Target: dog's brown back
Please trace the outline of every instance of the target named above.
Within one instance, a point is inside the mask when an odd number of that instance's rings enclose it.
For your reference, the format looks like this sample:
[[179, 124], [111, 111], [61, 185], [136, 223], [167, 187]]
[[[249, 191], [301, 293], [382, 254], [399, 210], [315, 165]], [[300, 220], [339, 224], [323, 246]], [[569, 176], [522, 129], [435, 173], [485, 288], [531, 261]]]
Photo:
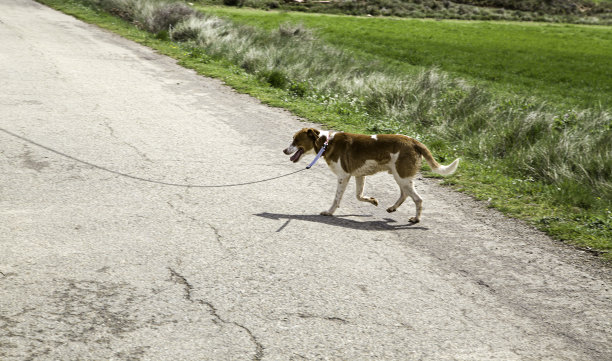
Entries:
[[340, 161], [341, 166], [345, 172], [352, 174], [358, 169], [364, 166], [368, 160], [374, 161], [381, 165], [389, 163], [392, 155], [398, 154], [396, 165], [398, 173], [402, 178], [409, 177], [413, 177], [419, 171], [421, 164], [421, 156], [423, 156], [433, 169], [439, 168], [439, 164], [436, 162], [431, 153], [425, 145], [414, 139], [403, 135], [391, 135], [387, 134], [372, 136], [359, 134], [343, 133], [336, 133], [330, 142], [325, 154], [325, 158], [328, 163]]

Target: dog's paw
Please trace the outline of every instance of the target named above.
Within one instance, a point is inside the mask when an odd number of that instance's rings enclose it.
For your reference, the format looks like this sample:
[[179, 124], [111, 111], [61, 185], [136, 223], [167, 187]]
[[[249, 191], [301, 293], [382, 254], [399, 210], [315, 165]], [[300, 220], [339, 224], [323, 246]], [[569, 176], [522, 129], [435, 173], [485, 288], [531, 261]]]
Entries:
[[369, 198], [369, 202], [375, 206], [378, 206], [378, 201], [374, 198]]
[[412, 224], [419, 223], [420, 221], [420, 219], [416, 217], [411, 217], [409, 220], [410, 223]]
[[388, 207], [386, 211], [389, 213], [392, 213], [396, 211], [396, 208], [392, 207]]
[[332, 216], [332, 213], [328, 212], [329, 211], [324, 211], [320, 213], [320, 215], [325, 216]]

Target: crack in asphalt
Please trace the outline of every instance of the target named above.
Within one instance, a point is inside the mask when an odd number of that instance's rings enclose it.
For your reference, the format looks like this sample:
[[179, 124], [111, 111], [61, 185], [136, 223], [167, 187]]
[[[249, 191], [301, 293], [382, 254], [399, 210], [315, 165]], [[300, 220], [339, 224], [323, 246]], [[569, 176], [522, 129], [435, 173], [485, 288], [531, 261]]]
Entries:
[[213, 316], [213, 321], [217, 323], [233, 325], [245, 331], [255, 346], [255, 353], [252, 359], [254, 361], [261, 361], [264, 355], [264, 347], [262, 344], [249, 328], [235, 321], [230, 321], [225, 319], [220, 316], [216, 307], [211, 302], [204, 300], [192, 298], [192, 291], [194, 288], [185, 277], [172, 268], [171, 267], [167, 267], [170, 273], [170, 280], [182, 286], [183, 286], [183, 297], [190, 302], [199, 304], [207, 307], [210, 315]]
[[[287, 313], [286, 317], [280, 318], [269, 318], [269, 320], [276, 321], [287, 321], [287, 317], [297, 317], [301, 319], [308, 320], [310, 319], [337, 323], [338, 324], [354, 326], [357, 325], [368, 327], [375, 326], [387, 328], [392, 329], [403, 329], [413, 331], [416, 329], [412, 326], [404, 321], [399, 320], [392, 324], [375, 321], [373, 322], [361, 322], [358, 320], [349, 320], [341, 317], [335, 316], [326, 316], [318, 315], [310, 313], [298, 312], [300, 313]], [[395, 312], [395, 310], [388, 309], [391, 311]]]
[[326, 320], [327, 321], [338, 322], [343, 324], [347, 324], [351, 323], [347, 320], [340, 317], [332, 316], [320, 316], [311, 314], [299, 313], [298, 312], [297, 316], [304, 319], [310, 319], [310, 318]]
[[192, 301], [191, 295], [191, 291], [194, 287], [189, 283], [185, 277], [180, 274], [170, 267], [167, 268], [170, 272], [170, 280], [171, 280], [176, 283], [183, 286], [184, 290], [184, 298], [187, 300]]
[[170, 200], [166, 202], [170, 207], [170, 208], [176, 212], [180, 216], [188, 219], [194, 222], [206, 225], [208, 227], [213, 231], [215, 236], [215, 240], [217, 243], [223, 250], [231, 255], [234, 255], [234, 252], [230, 248], [226, 246], [222, 239], [222, 237], [218, 228], [210, 223], [206, 222], [188, 214], [183, 210], [177, 208]]
[[249, 336], [251, 340], [256, 346], [256, 352], [252, 359], [255, 361], [259, 361], [263, 359], [264, 353], [264, 347], [250, 329], [245, 326], [234, 321], [229, 321], [224, 319], [220, 317], [216, 308], [213, 304], [207, 301], [201, 300], [196, 300], [199, 304], [207, 306], [209, 309], [209, 313], [219, 322], [226, 324], [231, 324], [245, 331]]
[[219, 231], [216, 227], [209, 223], [205, 223], [208, 227], [212, 229], [215, 235], [215, 238], [220, 247], [224, 249], [227, 252], [231, 254], [235, 254], [234, 253], [231, 249], [226, 246], [222, 240], [222, 236], [221, 236]]
[[111, 137], [116, 139], [125, 145], [131, 148], [144, 160], [151, 163], [153, 162], [147, 155], [138, 148], [132, 144], [116, 136], [114, 128], [110, 125], [108, 121], [104, 121], [103, 124], [108, 128]]

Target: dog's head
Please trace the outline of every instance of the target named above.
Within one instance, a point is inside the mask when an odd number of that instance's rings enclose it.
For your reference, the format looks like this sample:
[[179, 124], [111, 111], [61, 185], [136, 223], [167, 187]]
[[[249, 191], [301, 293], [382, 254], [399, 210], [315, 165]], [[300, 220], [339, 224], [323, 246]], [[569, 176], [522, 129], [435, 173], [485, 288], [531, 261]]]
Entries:
[[311, 152], [315, 152], [315, 143], [319, 137], [320, 131], [316, 129], [312, 128], [304, 128], [294, 134], [292, 143], [283, 151], [286, 155], [293, 154], [290, 159], [293, 163], [298, 162], [302, 155]]

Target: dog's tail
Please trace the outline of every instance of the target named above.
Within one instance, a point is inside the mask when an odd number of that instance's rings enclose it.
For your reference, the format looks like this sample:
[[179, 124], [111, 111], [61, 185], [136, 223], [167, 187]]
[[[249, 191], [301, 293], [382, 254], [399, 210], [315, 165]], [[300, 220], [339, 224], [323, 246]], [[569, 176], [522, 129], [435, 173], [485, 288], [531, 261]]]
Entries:
[[455, 159], [451, 164], [445, 166], [438, 164], [429, 150], [423, 143], [417, 142], [416, 147], [417, 152], [420, 153], [430, 166], [433, 172], [442, 175], [449, 175], [453, 174], [456, 170], [459, 164], [460, 158]]

